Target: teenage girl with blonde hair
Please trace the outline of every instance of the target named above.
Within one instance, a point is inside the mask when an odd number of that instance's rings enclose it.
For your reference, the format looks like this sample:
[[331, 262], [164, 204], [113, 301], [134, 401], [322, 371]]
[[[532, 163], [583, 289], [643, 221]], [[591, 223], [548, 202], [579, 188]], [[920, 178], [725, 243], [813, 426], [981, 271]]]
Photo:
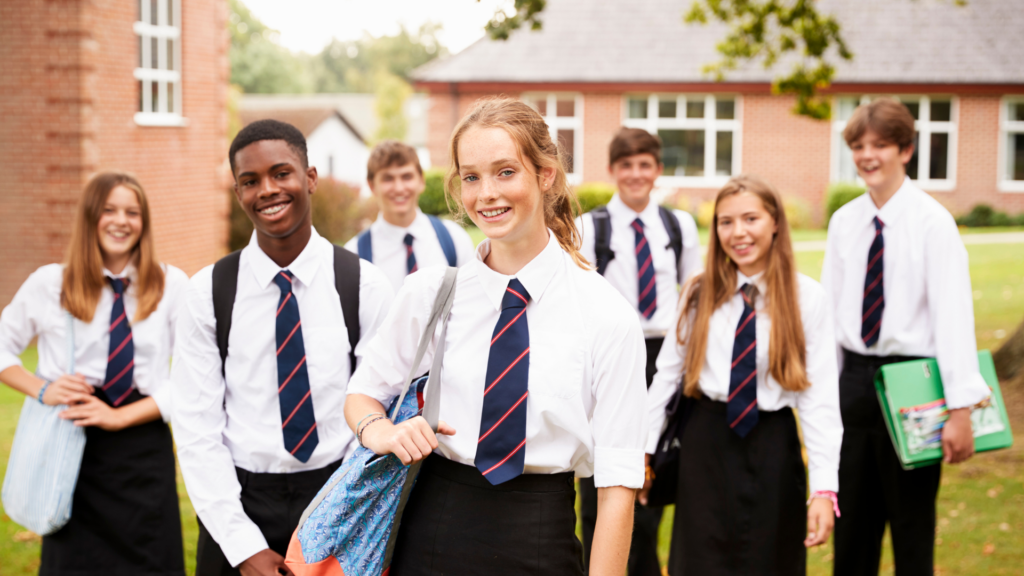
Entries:
[[[643, 446], [646, 437], [643, 335], [631, 306], [593, 270], [579, 253], [580, 239], [573, 220], [574, 196], [567, 183], [562, 156], [540, 114], [521, 102], [502, 98], [480, 101], [454, 130], [450, 149], [453, 165], [445, 181], [450, 203], [488, 235], [471, 262], [460, 269], [446, 339], [438, 435], [421, 416], [395, 426], [385, 417], [356, 429], [364, 445], [379, 454], [394, 454], [406, 463], [426, 459], [402, 521], [391, 571], [397, 576], [424, 574], [566, 575], [583, 573], [581, 544], [575, 535], [574, 477], [594, 475], [599, 492], [599, 509], [590, 574], [624, 574], [629, 546], [634, 493], [644, 478]], [[400, 392], [445, 270], [441, 266], [410, 274], [349, 386], [345, 415], [353, 427], [368, 414], [379, 412]], [[421, 364], [428, 367], [437, 344], [436, 336]]]
[[[0, 381], [48, 405], [69, 405], [60, 416], [86, 428], [86, 443], [69, 522], [59, 531], [43, 538], [40, 574], [82, 576], [116, 574], [184, 575], [183, 549], [172, 440], [168, 424], [171, 409], [169, 375], [178, 298], [188, 279], [180, 269], [158, 263], [155, 252], [149, 207], [143, 188], [132, 175], [107, 171], [90, 179], [78, 207], [65, 264], [44, 265], [29, 277], [0, 316]], [[37, 337], [38, 367], [34, 375], [24, 369], [18, 356]], [[69, 337], [74, 337], [75, 374], [66, 374]]]
[[[677, 345], [662, 347], [648, 401], [651, 428], [647, 451], [653, 454], [664, 419], [665, 409], [682, 373], [682, 393], [697, 400], [681, 439], [681, 467], [669, 567], [673, 576], [711, 574], [805, 574], [807, 547], [827, 542], [832, 529], [842, 428], [838, 400], [838, 381], [832, 322], [824, 291], [818, 283], [796, 271], [787, 221], [779, 194], [766, 183], [749, 175], [732, 178], [717, 194], [705, 271], [688, 282], [677, 310]], [[793, 408], [798, 410], [808, 454], [811, 498], [809, 509], [804, 466]]]

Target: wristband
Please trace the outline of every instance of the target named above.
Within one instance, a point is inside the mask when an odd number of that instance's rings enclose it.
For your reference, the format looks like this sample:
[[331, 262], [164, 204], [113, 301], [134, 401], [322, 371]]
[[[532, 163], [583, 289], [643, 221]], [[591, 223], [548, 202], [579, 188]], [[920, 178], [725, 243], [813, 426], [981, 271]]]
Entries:
[[48, 380], [45, 380], [43, 386], [41, 387], [37, 397], [37, 399], [41, 404], [45, 404], [43, 400], [44, 394], [48, 387], [52, 382]]
[[811, 501], [816, 498], [822, 498], [830, 500], [833, 505], [833, 510], [837, 519], [841, 516], [838, 504], [838, 498], [836, 493], [832, 491], [815, 491], [808, 500], [807, 503], [809, 505]]
[[362, 428], [357, 430], [357, 441], [361, 447], [366, 448], [361, 439], [363, 433], [367, 427], [376, 422], [385, 419], [386, 417], [382, 415], [379, 415], [368, 421]]
[[378, 412], [372, 412], [367, 414], [357, 422], [355, 429], [357, 433], [362, 423], [369, 417], [377, 415], [381, 416], [385, 416], [385, 414]]

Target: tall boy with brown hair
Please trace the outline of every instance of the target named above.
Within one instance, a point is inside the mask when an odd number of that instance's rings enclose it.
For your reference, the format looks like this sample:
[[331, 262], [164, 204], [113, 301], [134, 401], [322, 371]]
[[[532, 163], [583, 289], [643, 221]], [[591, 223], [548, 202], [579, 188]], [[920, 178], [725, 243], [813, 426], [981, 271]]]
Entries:
[[879, 99], [857, 108], [843, 133], [868, 192], [835, 212], [830, 223], [821, 282], [834, 306], [840, 367], [840, 398], [844, 432], [839, 473], [839, 505], [842, 515], [836, 520], [834, 573], [838, 576], [878, 574], [883, 533], [888, 522], [892, 535], [896, 570], [899, 575], [932, 575], [937, 498], [942, 465], [902, 470], [887, 433], [873, 383], [875, 372], [884, 364], [925, 357], [937, 357], [950, 417], [942, 431], [943, 462], [954, 465], [971, 457], [974, 447], [969, 408], [988, 397], [989, 390], [980, 374], [977, 360], [972, 295], [966, 251], [951, 214], [907, 177], [905, 167], [914, 154], [915, 121], [905, 106], [891, 99]]

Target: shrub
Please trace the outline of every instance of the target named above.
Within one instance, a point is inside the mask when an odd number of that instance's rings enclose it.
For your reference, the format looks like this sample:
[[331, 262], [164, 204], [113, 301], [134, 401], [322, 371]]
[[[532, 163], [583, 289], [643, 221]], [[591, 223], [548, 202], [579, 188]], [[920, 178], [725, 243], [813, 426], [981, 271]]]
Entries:
[[849, 202], [865, 193], [866, 189], [862, 186], [853, 183], [845, 182], [838, 182], [830, 184], [826, 193], [826, 229], [833, 214], [843, 206]]
[[805, 229], [810, 227], [811, 223], [811, 217], [809, 208], [807, 202], [799, 198], [790, 196], [783, 198], [784, 213], [791, 229]]
[[597, 207], [606, 205], [611, 199], [615, 192], [615, 187], [609, 183], [601, 182], [582, 183], [576, 187], [576, 194], [580, 204], [581, 213], [585, 213], [590, 211]]
[[956, 223], [961, 226], [974, 227], [981, 227], [992, 226], [991, 222], [995, 211], [991, 206], [984, 204], [979, 204], [974, 206], [968, 214], [956, 218]]
[[698, 227], [706, 229], [710, 227], [714, 218], [714, 211], [715, 205], [714, 201], [704, 201], [699, 204], [697, 212], [697, 217], [696, 219]]
[[449, 215], [450, 213], [445, 197], [444, 184], [445, 171], [442, 169], [433, 168], [424, 172], [425, 189], [419, 198], [419, 206], [421, 211], [427, 214], [436, 215]]

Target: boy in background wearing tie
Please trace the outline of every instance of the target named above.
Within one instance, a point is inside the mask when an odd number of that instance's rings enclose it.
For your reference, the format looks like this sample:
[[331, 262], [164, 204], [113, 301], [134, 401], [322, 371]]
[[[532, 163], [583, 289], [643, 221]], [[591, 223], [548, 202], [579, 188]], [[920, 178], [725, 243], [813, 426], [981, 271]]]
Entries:
[[[356, 442], [342, 416], [348, 381], [363, 348], [385, 316], [394, 293], [381, 271], [332, 245], [311, 226], [311, 196], [317, 189], [317, 170], [308, 165], [305, 139], [295, 127], [269, 119], [247, 125], [234, 139], [229, 152], [236, 197], [255, 227], [248, 246], [197, 273], [190, 282], [176, 329], [181, 345], [175, 352], [172, 375], [174, 383], [174, 430], [183, 477], [200, 522], [196, 575], [276, 576], [284, 568], [283, 555], [302, 512]], [[348, 280], [352, 289], [338, 291]]]
[[874, 374], [883, 364], [936, 356], [945, 391], [949, 417], [942, 431], [943, 462], [954, 465], [969, 458], [975, 451], [969, 409], [990, 396], [977, 362], [973, 306], [967, 253], [950, 212], [906, 177], [905, 165], [914, 155], [915, 121], [905, 106], [891, 99], [879, 99], [856, 108], [843, 133], [868, 192], [836, 211], [830, 223], [821, 281], [834, 308], [840, 368], [840, 402], [844, 430], [839, 473], [839, 506], [843, 514], [836, 522], [834, 575], [877, 575], [886, 522], [891, 528], [896, 570], [901, 575], [932, 575], [937, 500], [942, 466], [937, 465], [903, 471], [887, 433], [873, 383]]
[[377, 144], [371, 152], [367, 165], [367, 182], [380, 207], [380, 215], [370, 227], [345, 245], [346, 249], [373, 263], [385, 274], [396, 292], [402, 285], [407, 275], [423, 267], [439, 265], [461, 266], [473, 259], [474, 247], [469, 235], [455, 222], [424, 214], [418, 207], [418, 199], [425, 189], [423, 173], [415, 149], [398, 141], [386, 140]]

